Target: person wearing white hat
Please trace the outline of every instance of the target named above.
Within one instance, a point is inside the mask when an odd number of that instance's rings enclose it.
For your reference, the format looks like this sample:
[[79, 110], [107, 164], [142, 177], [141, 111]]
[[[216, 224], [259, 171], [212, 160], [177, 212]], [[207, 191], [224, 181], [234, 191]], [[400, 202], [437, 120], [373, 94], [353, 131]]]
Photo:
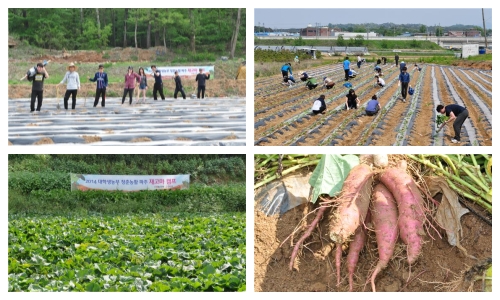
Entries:
[[78, 72], [76, 72], [77, 68], [74, 63], [70, 63], [67, 68], [67, 72], [62, 80], [58, 85], [66, 83], [66, 91], [64, 97], [64, 107], [67, 111], [68, 107], [68, 101], [71, 94], [72, 100], [72, 110], [74, 110], [76, 106], [76, 98], [78, 89], [80, 89], [80, 80]]
[[403, 61], [405, 60], [401, 61], [400, 66], [400, 72], [402, 73], [403, 72], [403, 68], [407, 67], [406, 66], [406, 63]]

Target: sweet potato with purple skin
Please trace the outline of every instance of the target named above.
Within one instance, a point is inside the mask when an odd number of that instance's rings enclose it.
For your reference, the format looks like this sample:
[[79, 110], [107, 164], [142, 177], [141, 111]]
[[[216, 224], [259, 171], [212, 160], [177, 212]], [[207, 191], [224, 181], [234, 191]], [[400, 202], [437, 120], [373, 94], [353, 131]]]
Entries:
[[425, 218], [423, 207], [423, 200], [419, 190], [412, 177], [402, 169], [407, 165], [403, 163], [399, 168], [390, 168], [383, 172], [380, 177], [380, 181], [385, 185], [395, 198], [398, 208], [398, 225], [400, 236], [403, 241], [407, 246], [407, 258], [410, 265], [414, 263], [418, 257], [421, 251], [423, 241], [422, 237], [425, 233], [423, 226]]
[[[359, 256], [366, 242], [367, 238], [366, 228], [364, 224], [361, 224], [356, 230], [353, 239], [349, 245], [349, 251], [347, 257], [347, 264], [349, 279], [349, 291], [352, 292], [353, 288], [353, 277], [357, 264], [359, 260]], [[368, 212], [368, 216], [366, 218], [367, 222], [369, 222], [370, 212]], [[339, 274], [337, 276], [341, 277]]]
[[375, 292], [375, 279], [378, 273], [385, 268], [392, 257], [398, 237], [398, 209], [392, 193], [383, 184], [379, 183], [374, 188], [372, 196], [372, 202], [370, 207], [371, 219], [375, 231], [379, 256], [379, 261], [374, 270], [371, 279], [372, 291]]
[[348, 242], [359, 226], [364, 223], [364, 220], [367, 214], [370, 201], [372, 179], [372, 171], [369, 165], [361, 164], [352, 168], [344, 182], [341, 194], [336, 201], [339, 205], [334, 213], [329, 225], [329, 234], [332, 241], [336, 243], [336, 248], [337, 285], [340, 285], [340, 260], [342, 253], [341, 247], [343, 242]]

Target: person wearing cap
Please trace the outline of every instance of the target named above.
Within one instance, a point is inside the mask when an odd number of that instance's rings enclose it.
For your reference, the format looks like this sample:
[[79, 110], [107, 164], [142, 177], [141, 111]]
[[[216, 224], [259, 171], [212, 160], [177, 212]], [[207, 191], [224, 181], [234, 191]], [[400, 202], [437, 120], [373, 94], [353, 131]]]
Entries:
[[287, 76], [288, 78], [288, 73], [293, 76], [291, 65], [291, 63], [288, 63], [284, 64], [281, 68], [282, 75], [283, 77]]
[[368, 100], [368, 102], [365, 111], [368, 116], [372, 116], [378, 113], [378, 112], [381, 108], [380, 103], [379, 103], [376, 95], [373, 95], [369, 102]]
[[206, 80], [209, 80], [210, 78], [210, 74], [209, 72], [203, 73], [204, 70], [201, 67], [199, 70], [199, 74], [197, 74], [195, 81], [198, 81], [197, 98], [200, 99], [200, 93], [201, 95], [201, 99], [204, 99], [205, 90], [206, 86]]
[[[407, 73], [407, 67], [405, 66], [399, 76], [399, 79], [398, 86], [401, 86], [401, 91], [402, 101], [406, 103], [406, 99], [408, 88], [410, 81], [410, 75], [411, 74]], [[401, 65], [403, 63], [402, 61]]]
[[243, 61], [238, 69], [236, 77], [236, 80], [246, 80], [246, 61]]
[[323, 87], [327, 88], [325, 89], [330, 89], [334, 87], [335, 83], [331, 78], [325, 77], [323, 79]]
[[385, 85], [385, 81], [377, 75], [375, 76], [376, 80], [375, 85], [382, 87], [386, 86]]
[[300, 63], [299, 57], [297, 56], [296, 55], [294, 59], [295, 63]]
[[129, 95], [129, 105], [133, 104], [132, 103], [132, 100], [133, 92], [135, 88], [135, 84], [136, 80], [140, 80], [140, 76], [136, 73], [133, 71], [133, 67], [129, 65], [127, 73], [125, 76], [124, 87], [124, 92], [122, 98], [122, 105], [124, 104], [125, 98], [128, 93]]
[[153, 76], [155, 81], [153, 88], [153, 98], [156, 102], [158, 91], [160, 95], [160, 96], [162, 100], [165, 100], [165, 97], [163, 91], [163, 84], [162, 80], [161, 71], [159, 70], [157, 70], [156, 65], [152, 65], [151, 68], [153, 72]]
[[99, 99], [102, 95], [102, 99], [101, 106], [105, 108], [105, 102], [106, 88], [108, 84], [108, 78], [107, 73], [104, 72], [104, 67], [101, 63], [98, 67], [98, 72], [96, 72], [94, 78], [89, 78], [89, 81], [93, 82], [97, 82], [96, 85], [96, 92], [95, 99], [93, 107], [97, 106], [99, 102]]
[[345, 74], [345, 81], [348, 81], [349, 79], [350, 64], [349, 57], [345, 57], [345, 60], [343, 62], [343, 67]]
[[301, 81], [305, 81], [304, 82], [308, 80], [309, 76], [306, 72], [300, 72], [299, 74]]
[[404, 59], [400, 64], [400, 72], [403, 72], [403, 68], [407, 67], [406, 66], [406, 62], [405, 64]]
[[68, 107], [68, 101], [71, 94], [72, 97], [72, 109], [74, 110], [76, 106], [76, 98], [78, 89], [80, 89], [80, 80], [78, 72], [76, 72], [77, 68], [78, 67], [73, 64], [75, 63], [70, 63], [68, 67], [67, 66], [67, 71], [63, 79], [62, 80], [57, 86], [61, 85], [60, 84], [67, 83], [66, 91], [64, 97], [64, 107], [67, 111]]
[[43, 63], [37, 63], [36, 70], [35, 74], [32, 76], [28, 76], [28, 80], [32, 81], [31, 103], [30, 108], [31, 108], [31, 112], [35, 112], [35, 100], [37, 103], [36, 111], [41, 111], [40, 110], [42, 105], [43, 97], [44, 80], [49, 78], [49, 74], [45, 68]]
[[312, 109], [312, 113], [315, 115], [320, 114], [325, 114], [326, 110], [325, 95], [320, 95], [320, 97], [314, 101]]
[[178, 71], [176, 70], [174, 74], [175, 88], [174, 95], [174, 99], [177, 99], [177, 95], [179, 91], [180, 92], [184, 100], [185, 98], [186, 100], [186, 96], [184, 91], [183, 88], [181, 81], [181, 77], [178, 75]]

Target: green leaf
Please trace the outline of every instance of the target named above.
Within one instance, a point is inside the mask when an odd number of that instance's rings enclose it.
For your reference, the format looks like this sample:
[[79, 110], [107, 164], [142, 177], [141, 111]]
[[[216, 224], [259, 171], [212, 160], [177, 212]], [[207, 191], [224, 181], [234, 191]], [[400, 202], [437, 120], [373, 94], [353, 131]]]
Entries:
[[212, 265], [208, 264], [203, 268], [203, 274], [208, 275], [213, 274], [217, 271], [216, 270]]
[[327, 154], [322, 156], [321, 160], [316, 167], [308, 183], [313, 187], [313, 194], [311, 200], [314, 204], [321, 194], [327, 194], [332, 197], [341, 191], [345, 179], [353, 167], [359, 164], [359, 158], [355, 155], [339, 155]]
[[101, 288], [99, 284], [94, 282], [91, 282], [86, 285], [85, 290], [89, 292], [100, 292], [101, 290]]

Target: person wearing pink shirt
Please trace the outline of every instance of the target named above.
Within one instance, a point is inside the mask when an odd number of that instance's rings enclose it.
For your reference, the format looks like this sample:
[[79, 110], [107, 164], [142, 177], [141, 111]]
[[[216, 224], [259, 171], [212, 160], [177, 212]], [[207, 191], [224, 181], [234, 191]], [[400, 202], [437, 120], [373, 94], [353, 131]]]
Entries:
[[129, 65], [127, 74], [125, 76], [125, 80], [124, 93], [122, 99], [122, 105], [124, 104], [125, 98], [128, 92], [129, 96], [129, 103], [131, 106], [132, 102], [132, 97], [135, 86], [135, 84], [136, 80], [140, 80], [141, 77], [136, 73], [134, 73], [133, 69], [134, 68], [130, 66]]

